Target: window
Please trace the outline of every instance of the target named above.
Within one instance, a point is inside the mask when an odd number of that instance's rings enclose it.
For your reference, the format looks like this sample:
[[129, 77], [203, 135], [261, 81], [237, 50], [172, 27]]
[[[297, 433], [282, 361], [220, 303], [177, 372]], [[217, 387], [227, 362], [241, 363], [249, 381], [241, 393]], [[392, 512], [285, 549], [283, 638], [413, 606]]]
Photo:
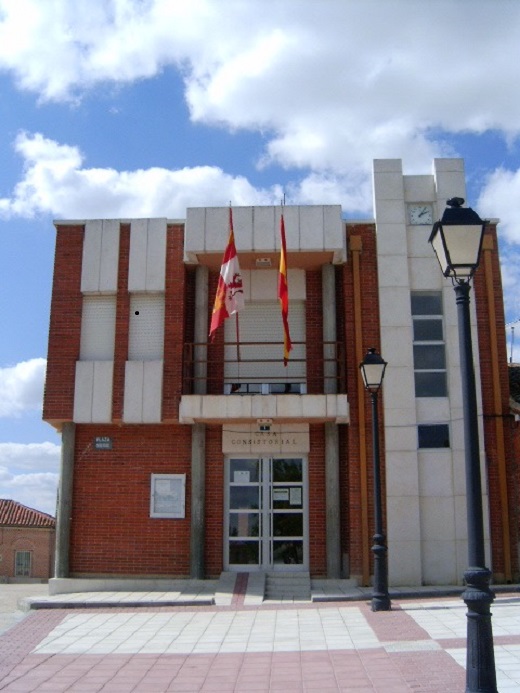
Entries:
[[445, 397], [447, 393], [446, 364], [445, 349], [443, 330], [442, 296], [440, 292], [413, 292], [411, 296], [411, 307], [413, 323], [413, 346], [415, 385], [415, 397]]
[[130, 302], [129, 347], [129, 360], [146, 361], [161, 360], [163, 356], [164, 330], [165, 305], [164, 294], [137, 294], [131, 294]]
[[418, 426], [418, 446], [420, 449], [429, 448], [445, 448], [450, 447], [449, 430], [448, 424], [426, 424]]
[[114, 356], [116, 309], [116, 297], [112, 295], [107, 296], [103, 295], [95, 296], [88, 295], [83, 297], [80, 355], [80, 361], [112, 361]]
[[31, 560], [32, 556], [31, 551], [15, 551], [15, 577], [30, 577], [31, 573]]
[[186, 474], [151, 474], [150, 517], [157, 518], [185, 518], [185, 488]]

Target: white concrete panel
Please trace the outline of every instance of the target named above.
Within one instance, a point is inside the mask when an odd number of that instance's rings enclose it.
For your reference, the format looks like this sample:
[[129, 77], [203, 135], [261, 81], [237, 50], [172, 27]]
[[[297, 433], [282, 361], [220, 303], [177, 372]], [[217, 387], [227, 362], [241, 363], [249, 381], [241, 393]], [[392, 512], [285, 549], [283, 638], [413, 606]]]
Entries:
[[386, 478], [386, 491], [387, 497], [396, 496], [400, 497], [407, 496], [417, 497], [419, 494], [419, 482], [418, 475], [417, 456], [415, 452], [402, 452], [404, 451], [392, 452], [387, 451], [385, 456]]
[[204, 249], [210, 252], [218, 252], [223, 254], [229, 238], [229, 207], [214, 208], [206, 208], [205, 228], [204, 243], [202, 247], [197, 249], [199, 252]]
[[412, 291], [439, 291], [441, 288], [441, 280], [442, 276], [437, 261], [429, 258], [415, 258], [409, 260], [410, 274], [410, 282]]
[[410, 427], [406, 426], [394, 426], [392, 427], [385, 427], [385, 446], [387, 451], [402, 451], [417, 452], [417, 430], [415, 426]]
[[83, 293], [94, 292], [99, 292], [100, 268], [102, 241], [102, 220], [88, 220], [85, 225], [82, 259], [81, 284], [81, 290]]
[[383, 257], [380, 256], [381, 260], [378, 264], [379, 290], [384, 291], [386, 287], [396, 287], [403, 286], [409, 288], [408, 261], [405, 255], [387, 255]]
[[380, 316], [382, 329], [389, 326], [405, 326], [407, 327], [411, 325], [411, 301], [409, 288], [405, 287], [388, 287], [379, 295], [380, 307]]
[[411, 371], [409, 367], [395, 368], [386, 367], [385, 378], [383, 385], [385, 411], [389, 409], [413, 409], [415, 400], [414, 377], [413, 371]]
[[451, 451], [448, 449], [419, 449], [418, 454], [419, 477], [420, 483], [420, 495], [424, 497], [448, 497], [452, 498], [454, 494], [453, 483], [453, 472]]
[[196, 208], [188, 208], [186, 222], [184, 232], [184, 260], [187, 262], [196, 262], [195, 253], [204, 248], [205, 236], [205, 223], [206, 209], [198, 207]]
[[433, 162], [433, 167], [437, 174], [445, 172], [460, 172], [464, 173], [464, 160], [461, 158], [435, 158]]
[[105, 293], [116, 293], [118, 284], [119, 241], [120, 237], [120, 224], [119, 220], [104, 220], [102, 224], [102, 236], [100, 266], [99, 291]]
[[[385, 401], [384, 409], [385, 423], [385, 427], [392, 428], [392, 427], [409, 426], [416, 427], [416, 417], [415, 408], [412, 406], [404, 408], [398, 408], [387, 406]], [[392, 401], [390, 396], [388, 401]]]
[[253, 241], [251, 249], [259, 251], [264, 250], [272, 251], [280, 248], [280, 222], [279, 211], [275, 216], [276, 208], [271, 206], [267, 207], [256, 206], [253, 212]]
[[242, 250], [250, 250], [253, 246], [253, 220], [254, 208], [250, 206], [245, 207], [233, 207], [232, 209], [235, 243], [238, 254]]
[[416, 403], [417, 419], [419, 423], [448, 423], [451, 417], [449, 402], [448, 398], [438, 397], [440, 398], [416, 398]]
[[375, 171], [373, 177], [374, 189], [374, 193], [377, 200], [404, 200], [404, 193], [403, 178], [400, 172], [379, 172]]
[[92, 399], [94, 383], [94, 362], [78, 361], [76, 363], [73, 415], [74, 423], [92, 423]]
[[400, 200], [378, 200], [376, 197], [376, 223], [379, 224], [381, 222], [395, 224], [406, 224], [406, 219], [404, 202]]
[[160, 423], [162, 419], [162, 401], [163, 379], [163, 360], [151, 361], [144, 362], [143, 375], [142, 414], [142, 419], [143, 423]]
[[166, 219], [148, 219], [147, 240], [146, 269], [146, 291], [165, 291], [166, 262], [166, 244], [167, 228]]
[[436, 269], [438, 277], [433, 286], [438, 286], [440, 291], [444, 281], [439, 265], [429, 240], [432, 228], [431, 226], [414, 226], [408, 228], [407, 234], [408, 250], [409, 257], [414, 258], [424, 258], [430, 260]]
[[123, 420], [126, 423], [142, 423], [143, 388], [144, 370], [144, 361], [127, 361], [125, 365], [124, 407]]
[[336, 255], [335, 262], [343, 262], [347, 259], [346, 242], [346, 236], [344, 224], [341, 218], [341, 205], [325, 205], [323, 209], [324, 237], [324, 248], [338, 248]]
[[93, 423], [110, 423], [112, 420], [112, 407], [113, 377], [114, 361], [99, 361], [94, 363], [93, 376], [92, 409], [92, 417], [91, 419]]
[[270, 395], [263, 396], [258, 396], [252, 397], [251, 404], [251, 416], [257, 419], [262, 418], [275, 418], [277, 413], [277, 400], [276, 396]]
[[396, 541], [388, 540], [388, 554], [389, 586], [410, 586], [422, 584], [421, 551], [421, 544], [419, 540], [412, 541], [404, 540], [398, 540]]
[[416, 541], [420, 541], [419, 502], [418, 497], [404, 496], [387, 497], [387, 506], [388, 536], [399, 538], [399, 540]]
[[422, 538], [425, 540], [455, 540], [455, 514], [454, 501], [453, 497], [422, 497], [420, 500]]
[[378, 256], [381, 258], [388, 255], [395, 255], [397, 247], [406, 250], [407, 238], [405, 225], [402, 223], [382, 223], [378, 220], [376, 232], [377, 232], [377, 246]]
[[146, 287], [146, 276], [147, 234], [147, 219], [135, 219], [131, 221], [130, 240], [129, 262], [128, 285], [129, 292], [141, 291], [145, 291]]
[[323, 206], [300, 206], [300, 238], [299, 247], [303, 250], [322, 250], [324, 247], [324, 229]]
[[454, 505], [455, 511], [455, 527], [456, 539], [459, 540], [467, 541], [468, 535], [466, 496], [465, 495], [455, 496], [455, 501]]
[[423, 542], [422, 547], [422, 557], [423, 581], [425, 585], [452, 585], [460, 583], [460, 577], [457, 568], [456, 545], [454, 541], [438, 539], [440, 540], [428, 540]]
[[402, 175], [402, 159], [373, 159], [373, 168], [374, 172], [394, 172], [398, 173]]
[[[442, 170], [442, 166], [437, 168], [435, 174], [436, 191], [438, 200], [441, 206], [440, 209], [441, 215], [444, 209], [442, 206], [450, 197], [459, 196], [466, 198], [465, 173], [462, 165], [462, 170], [447, 169]], [[439, 161], [435, 159], [435, 164]]]
[[405, 200], [408, 202], [431, 202], [436, 199], [436, 195], [434, 183], [434, 177], [431, 175], [406, 175], [404, 178], [404, 190]]
[[[413, 365], [413, 336], [412, 327], [385, 327], [382, 345], [382, 352], [386, 361], [389, 364], [385, 373], [384, 385], [386, 386], [391, 371], [395, 368], [411, 368]], [[413, 385], [413, 377], [411, 381]]]
[[[297, 206], [285, 206], [283, 209], [285, 233], [286, 239], [286, 247], [288, 252], [297, 250], [301, 248], [300, 227], [300, 213], [301, 207]], [[277, 249], [281, 247], [280, 238], [280, 217], [281, 209], [276, 209], [276, 235], [277, 237], [276, 244]]]

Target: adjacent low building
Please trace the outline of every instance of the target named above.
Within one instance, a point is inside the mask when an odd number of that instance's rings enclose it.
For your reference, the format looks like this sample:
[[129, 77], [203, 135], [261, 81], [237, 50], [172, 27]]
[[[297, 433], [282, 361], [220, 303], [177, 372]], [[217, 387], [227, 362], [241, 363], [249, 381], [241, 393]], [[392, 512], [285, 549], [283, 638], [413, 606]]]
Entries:
[[54, 572], [55, 518], [47, 514], [25, 506], [13, 500], [7, 499], [0, 499], [0, 580], [6, 582], [20, 582], [45, 581], [52, 577]]
[[[434, 220], [441, 216], [448, 197], [465, 197], [464, 165], [461, 159], [436, 159], [431, 175], [403, 175], [401, 160], [374, 161], [374, 219], [345, 221], [340, 205], [232, 207], [234, 234], [243, 282], [245, 308], [224, 322], [213, 342], [208, 342], [209, 323], [229, 227], [229, 208], [188, 208], [184, 219], [58, 220], [44, 413], [43, 417], [63, 434], [62, 463], [58, 511], [56, 576], [75, 578], [121, 578], [216, 577], [223, 571], [303, 571], [315, 576], [350, 577], [368, 585], [372, 573], [373, 493], [370, 408], [358, 368], [368, 348], [375, 347], [388, 362], [381, 401], [381, 451], [390, 584], [460, 584], [467, 560], [462, 409], [456, 306], [451, 282], [443, 278], [428, 240]], [[481, 266], [475, 276], [472, 304], [487, 550], [495, 581], [509, 581], [518, 577], [518, 469], [514, 459], [496, 219], [486, 229]], [[282, 210], [287, 242], [290, 329], [293, 346], [287, 366], [283, 363], [283, 330], [277, 293]]]

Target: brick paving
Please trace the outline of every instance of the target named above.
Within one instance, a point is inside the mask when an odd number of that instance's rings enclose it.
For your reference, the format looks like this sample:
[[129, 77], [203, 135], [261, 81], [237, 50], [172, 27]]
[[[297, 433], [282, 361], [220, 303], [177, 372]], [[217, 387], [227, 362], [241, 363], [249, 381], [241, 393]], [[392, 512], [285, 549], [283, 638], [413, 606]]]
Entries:
[[[409, 691], [435, 693], [465, 690], [465, 606], [458, 597], [393, 601], [393, 611], [372, 613], [368, 602], [269, 604], [253, 608], [243, 604], [245, 585], [238, 583], [237, 592], [229, 606], [162, 607], [35, 610], [0, 636], [0, 691], [28, 693], [32, 691], [103, 693], [263, 692], [330, 691], [403, 693]], [[499, 691], [520, 690], [520, 596], [500, 595], [493, 604], [493, 622]]]

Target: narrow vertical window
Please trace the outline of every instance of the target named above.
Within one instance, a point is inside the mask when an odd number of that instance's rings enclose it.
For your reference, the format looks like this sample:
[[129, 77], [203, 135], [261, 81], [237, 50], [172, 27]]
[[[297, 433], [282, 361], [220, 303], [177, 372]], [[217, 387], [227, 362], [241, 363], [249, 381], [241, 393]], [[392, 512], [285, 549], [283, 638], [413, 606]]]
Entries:
[[438, 292], [413, 292], [411, 296], [411, 306], [413, 325], [413, 353], [414, 361], [415, 397], [447, 397], [446, 357], [443, 326], [442, 294]]
[[31, 551], [15, 551], [15, 577], [31, 577]]

